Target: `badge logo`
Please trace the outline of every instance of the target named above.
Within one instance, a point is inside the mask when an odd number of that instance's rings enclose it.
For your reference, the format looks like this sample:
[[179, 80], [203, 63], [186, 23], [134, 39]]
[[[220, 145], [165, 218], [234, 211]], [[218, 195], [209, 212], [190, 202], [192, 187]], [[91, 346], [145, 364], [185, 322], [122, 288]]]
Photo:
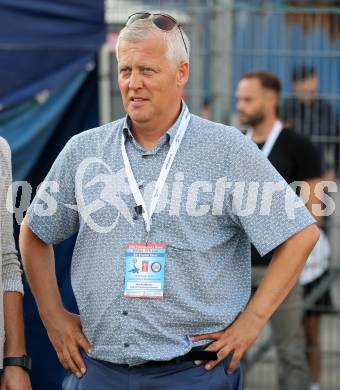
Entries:
[[153, 272], [157, 272], [156, 273], [161, 271], [161, 267], [162, 268], [160, 263], [158, 262], [153, 262], [151, 265], [151, 269]]
[[138, 259], [136, 258], [132, 258], [131, 262], [132, 268], [127, 272], [136, 273], [138, 274], [140, 270], [137, 266]]

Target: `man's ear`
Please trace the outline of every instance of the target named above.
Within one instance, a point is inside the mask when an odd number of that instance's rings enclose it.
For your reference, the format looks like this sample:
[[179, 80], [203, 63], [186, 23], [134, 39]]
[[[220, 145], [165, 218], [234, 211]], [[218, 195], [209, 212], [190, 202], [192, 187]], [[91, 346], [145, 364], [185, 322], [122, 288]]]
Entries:
[[187, 83], [189, 76], [189, 65], [188, 63], [183, 61], [178, 65], [177, 74], [177, 85], [179, 86], [183, 86]]
[[267, 90], [265, 93], [265, 98], [268, 104], [273, 108], [277, 107], [277, 106], [279, 102], [279, 98], [277, 94], [273, 91], [271, 90]]

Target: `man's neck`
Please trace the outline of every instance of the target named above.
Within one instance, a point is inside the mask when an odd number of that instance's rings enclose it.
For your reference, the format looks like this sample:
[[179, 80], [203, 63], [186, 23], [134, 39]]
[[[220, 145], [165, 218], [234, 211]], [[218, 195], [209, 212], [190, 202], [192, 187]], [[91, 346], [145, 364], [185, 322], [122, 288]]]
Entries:
[[308, 105], [312, 104], [313, 102], [317, 97], [317, 93], [301, 94], [303, 93], [297, 94], [299, 93], [295, 93], [295, 97], [299, 102], [303, 104]]
[[274, 126], [275, 122], [278, 119], [275, 117], [269, 117], [271, 118], [267, 118], [263, 121], [252, 128], [252, 139], [255, 143], [259, 144], [265, 142], [269, 136]]
[[142, 146], [145, 151], [153, 149], [157, 144], [159, 140], [176, 121], [181, 112], [181, 102], [180, 104], [170, 111], [165, 121], [163, 117], [161, 124], [157, 118], [154, 122], [142, 123], [132, 123], [132, 133], [134, 137], [138, 144]]

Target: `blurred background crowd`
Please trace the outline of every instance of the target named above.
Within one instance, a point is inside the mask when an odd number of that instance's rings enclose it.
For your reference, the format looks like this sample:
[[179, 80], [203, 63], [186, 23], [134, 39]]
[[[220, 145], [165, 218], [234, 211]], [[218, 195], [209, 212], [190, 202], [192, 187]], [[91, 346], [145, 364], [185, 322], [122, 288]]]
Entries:
[[[143, 10], [166, 12], [174, 16], [181, 24], [191, 40], [191, 75], [185, 98], [192, 113], [198, 114], [215, 121], [235, 125], [244, 131], [237, 109], [236, 88], [244, 73], [257, 70], [270, 71], [279, 79], [282, 85], [278, 116], [286, 126], [308, 138], [322, 154], [322, 179], [337, 181], [340, 165], [340, 2], [336, 0], [271, 0], [233, 0], [125, 0], [29, 0], [0, 0], [0, 135], [8, 141], [12, 151], [15, 209], [15, 227], [16, 235], [25, 210], [56, 157], [69, 138], [75, 134], [121, 117], [123, 112], [117, 81], [115, 46], [117, 35], [130, 14]], [[340, 243], [339, 193], [329, 190], [336, 205], [335, 213], [323, 221], [323, 229], [330, 242], [330, 252], [327, 256], [328, 268], [320, 284], [304, 296], [304, 310], [312, 311], [318, 319], [320, 329], [321, 389], [339, 389], [340, 377], [340, 313]], [[33, 358], [32, 384], [34, 389], [59, 389], [64, 372], [57, 359], [38, 315], [34, 301], [26, 283], [24, 303], [28, 354]], [[246, 389], [275, 389], [277, 377], [277, 354], [273, 344], [272, 330], [268, 328], [245, 358]], [[58, 279], [66, 307], [73, 311], [77, 310], [70, 283], [69, 268], [74, 242], [73, 238], [55, 247]], [[22, 181], [30, 182], [29, 197], [23, 188]], [[326, 293], [330, 299], [319, 301]]]

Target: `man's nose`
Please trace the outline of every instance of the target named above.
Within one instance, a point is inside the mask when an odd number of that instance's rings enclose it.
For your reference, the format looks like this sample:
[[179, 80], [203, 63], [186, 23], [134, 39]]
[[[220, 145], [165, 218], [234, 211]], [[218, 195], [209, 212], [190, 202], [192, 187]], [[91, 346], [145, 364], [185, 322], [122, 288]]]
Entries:
[[134, 70], [131, 74], [129, 82], [129, 88], [132, 89], [138, 89], [142, 87], [142, 78], [139, 72], [134, 72]]

